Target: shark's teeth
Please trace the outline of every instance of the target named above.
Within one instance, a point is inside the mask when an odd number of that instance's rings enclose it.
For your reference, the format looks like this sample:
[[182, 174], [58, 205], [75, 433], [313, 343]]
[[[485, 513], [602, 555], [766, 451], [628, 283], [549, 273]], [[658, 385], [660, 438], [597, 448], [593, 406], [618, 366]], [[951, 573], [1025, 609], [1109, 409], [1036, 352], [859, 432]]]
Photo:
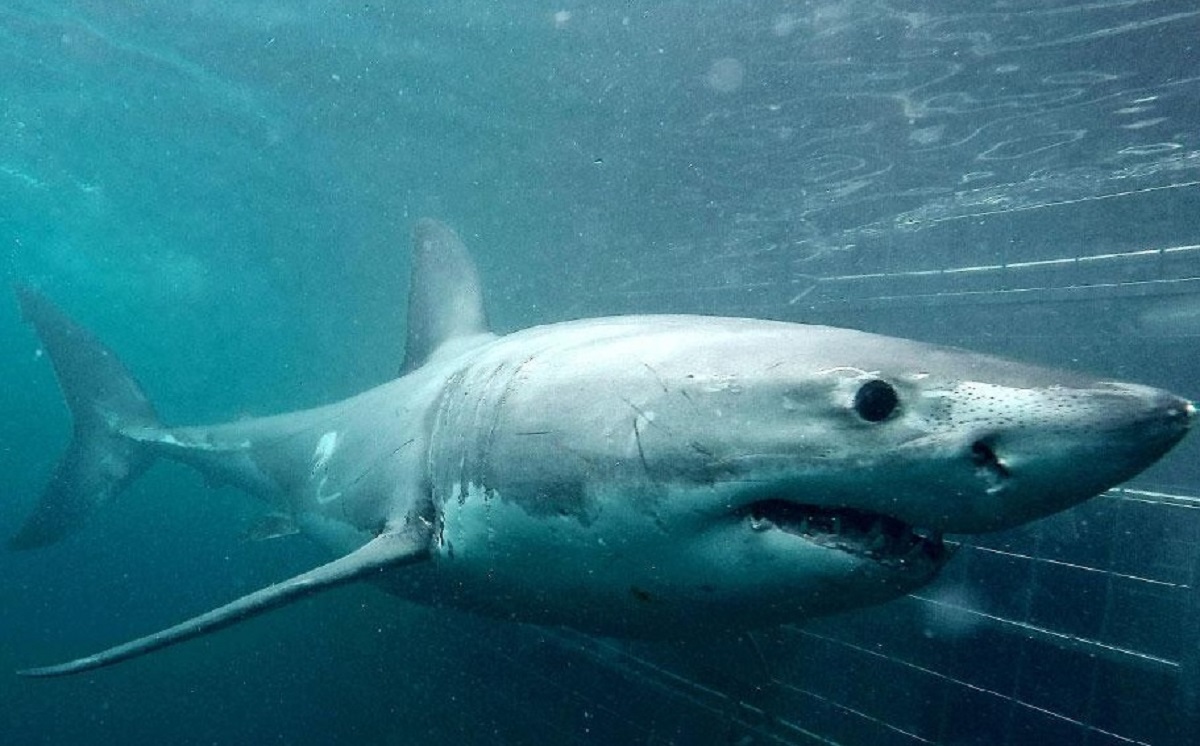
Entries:
[[881, 563], [906, 565], [928, 562], [941, 563], [947, 554], [939, 531], [913, 527], [891, 516], [850, 508], [828, 508], [777, 499], [767, 499], [749, 505], [742, 511], [752, 530], [761, 532], [774, 528], [803, 538], [815, 544], [866, 557]]
[[868, 551], [872, 553], [879, 554], [883, 553], [887, 547], [887, 538], [881, 533], [877, 533], [869, 539]]

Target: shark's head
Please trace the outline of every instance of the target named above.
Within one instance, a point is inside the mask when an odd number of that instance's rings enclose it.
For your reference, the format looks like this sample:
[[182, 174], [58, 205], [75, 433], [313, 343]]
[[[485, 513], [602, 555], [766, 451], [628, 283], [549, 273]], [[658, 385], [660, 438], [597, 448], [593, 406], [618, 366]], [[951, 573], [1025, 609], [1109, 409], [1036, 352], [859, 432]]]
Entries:
[[[842, 329], [742, 320], [687, 317], [633, 318], [563, 324], [515, 335], [498, 343], [496, 362], [485, 357], [468, 375], [472, 392], [493, 387], [495, 407], [442, 413], [472, 419], [474, 427], [445, 428], [485, 433], [487, 440], [456, 444], [447, 456], [461, 507], [472, 487], [493, 509], [488, 541], [514, 529], [504, 509], [542, 523], [518, 541], [578, 573], [610, 576], [613, 590], [628, 595], [631, 607], [687, 609], [690, 627], [763, 625], [875, 603], [907, 592], [931, 580], [949, 556], [941, 535], [1008, 528], [1069, 507], [1127, 479], [1156, 460], [1184, 435], [1195, 413], [1191, 403], [1157, 389], [1102, 381], [971, 353]], [[447, 538], [471, 545], [458, 505], [450, 507]], [[493, 571], [502, 573], [514, 558], [498, 558]]]
[[[745, 493], [763, 492], [742, 508], [752, 523], [782, 510], [782, 523], [803, 513], [795, 505], [813, 506], [814, 512], [844, 510], [843, 522], [866, 524], [868, 516], [881, 516], [936, 533], [979, 533], [1013, 527], [1070, 507], [1132, 477], [1157, 460], [1186, 434], [1196, 412], [1192, 403], [1157, 388], [1097, 379], [962, 351], [847, 330], [819, 327], [761, 328], [760, 332], [728, 337], [727, 364], [684, 376], [680, 390], [698, 406], [690, 436], [714, 454], [707, 462], [722, 484], [745, 484]], [[700, 421], [706, 408], [718, 426], [706, 436]], [[779, 337], [780, 346], [753, 343], [753, 336]], [[688, 416], [686, 407], [674, 412], [681, 421]]]

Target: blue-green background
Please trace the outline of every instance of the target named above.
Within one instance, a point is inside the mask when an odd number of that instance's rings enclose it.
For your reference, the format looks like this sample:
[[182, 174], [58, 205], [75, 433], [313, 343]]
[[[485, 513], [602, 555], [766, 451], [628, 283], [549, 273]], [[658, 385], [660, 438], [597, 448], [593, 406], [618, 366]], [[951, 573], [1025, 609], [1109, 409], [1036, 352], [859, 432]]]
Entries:
[[[454, 224], [478, 258], [497, 330], [594, 314], [657, 311], [732, 313], [865, 327], [1162, 385], [1196, 398], [1200, 299], [1200, 13], [1193, 0], [951, 2], [947, 0], [804, 2], [448, 2], [9, 0], [0, 9], [0, 273], [41, 287], [121, 354], [170, 423], [218, 421], [326, 403], [388, 379], [402, 358], [409, 228], [427, 214]], [[1138, 484], [1165, 497], [1108, 497], [1029, 529], [976, 541], [922, 598], [791, 630], [687, 649], [624, 645], [411, 607], [368, 588], [348, 588], [147, 659], [72, 679], [36, 682], [0, 676], [0, 738], [6, 743], [897, 743], [1189, 743], [1200, 724], [1200, 473], [1195, 445], [1186, 444]], [[325, 555], [299, 538], [250, 543], [242, 537], [260, 510], [237, 492], [209, 489], [189, 471], [160, 464], [81, 534], [45, 551], [0, 555], [0, 670], [59, 660], [148, 632], [319, 563]], [[69, 435], [69, 419], [37, 343], [10, 303], [1, 303], [0, 533], [19, 527]]]

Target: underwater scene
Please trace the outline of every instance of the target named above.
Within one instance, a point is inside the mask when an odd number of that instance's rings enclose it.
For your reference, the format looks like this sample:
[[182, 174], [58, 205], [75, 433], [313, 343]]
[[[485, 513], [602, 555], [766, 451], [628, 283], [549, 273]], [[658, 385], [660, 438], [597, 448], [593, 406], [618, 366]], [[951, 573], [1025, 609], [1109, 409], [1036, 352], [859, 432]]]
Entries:
[[7, 744], [779, 744], [1184, 746], [1200, 739], [1200, 439], [1185, 436], [1200, 389], [1200, 9], [1193, 0], [770, 0], [343, 2], [336, 0], [7, 0], [0, 9], [0, 169], [1, 369], [0, 730]]

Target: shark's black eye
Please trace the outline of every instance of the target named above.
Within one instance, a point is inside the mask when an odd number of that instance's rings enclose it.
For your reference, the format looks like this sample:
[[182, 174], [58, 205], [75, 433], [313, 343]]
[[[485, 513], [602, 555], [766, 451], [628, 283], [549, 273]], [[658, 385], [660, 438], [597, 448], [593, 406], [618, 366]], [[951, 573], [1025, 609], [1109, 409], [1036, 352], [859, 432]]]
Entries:
[[893, 386], [885, 381], [876, 379], [868, 381], [861, 386], [855, 395], [853, 403], [854, 410], [859, 417], [868, 422], [880, 422], [888, 418], [896, 409], [899, 403], [899, 397]]

